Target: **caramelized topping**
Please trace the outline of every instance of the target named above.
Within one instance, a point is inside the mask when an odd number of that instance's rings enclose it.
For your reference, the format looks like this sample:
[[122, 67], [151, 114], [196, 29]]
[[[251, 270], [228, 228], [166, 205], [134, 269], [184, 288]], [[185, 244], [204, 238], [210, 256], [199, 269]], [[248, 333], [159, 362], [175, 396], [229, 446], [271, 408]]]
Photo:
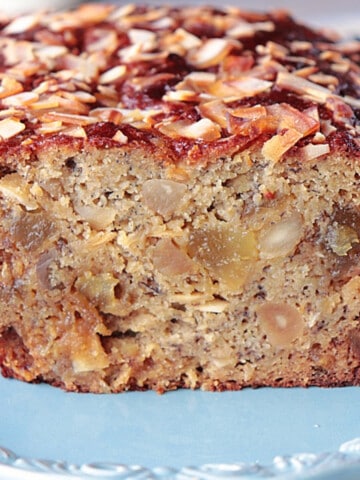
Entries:
[[[137, 138], [136, 130], [146, 140], [156, 135], [168, 141], [177, 156], [186, 155], [193, 159], [194, 149], [220, 148], [224, 139], [236, 137], [238, 151], [262, 136], [266, 141], [262, 152], [269, 161], [277, 162], [295, 146], [302, 146], [302, 158], [314, 159], [339, 146], [342, 141], [355, 154], [359, 154], [360, 111], [359, 42], [337, 43], [322, 34], [299, 25], [283, 12], [274, 12], [268, 15], [243, 12], [235, 8], [189, 7], [144, 7], [133, 5], [120, 6], [92, 3], [82, 5], [75, 10], [55, 13], [37, 13], [3, 20], [0, 41], [2, 54], [0, 74], [0, 149], [19, 145], [34, 148], [47, 138], [68, 138], [104, 144], [102, 123], [108, 124], [107, 144], [125, 144], [130, 137], [124, 126], [131, 125], [133, 138]], [[176, 142], [186, 142], [186, 147], [180, 148]]]

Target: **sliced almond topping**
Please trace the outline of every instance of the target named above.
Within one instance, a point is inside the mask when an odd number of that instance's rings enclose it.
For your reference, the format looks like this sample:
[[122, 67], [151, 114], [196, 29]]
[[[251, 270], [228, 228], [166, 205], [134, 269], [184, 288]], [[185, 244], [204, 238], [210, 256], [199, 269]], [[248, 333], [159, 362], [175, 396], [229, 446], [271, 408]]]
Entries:
[[62, 57], [63, 67], [73, 73], [69, 76], [75, 78], [82, 80], [90, 81], [98, 76], [99, 63], [97, 63], [90, 61], [90, 58], [82, 56], [77, 56], [72, 54], [68, 54]]
[[23, 87], [22, 84], [15, 79], [9, 76], [5, 75], [4, 75], [1, 80], [0, 91], [0, 99], [19, 93], [23, 91]]
[[10, 96], [9, 96], [2, 101], [3, 105], [4, 105], [8, 107], [25, 107], [37, 101], [39, 97], [36, 93], [31, 92], [27, 91], [28, 92], [23, 92]]
[[98, 122], [96, 118], [80, 115], [71, 114], [58, 112], [48, 112], [41, 116], [41, 120], [45, 122], [48, 121], [52, 122], [58, 120], [66, 124], [82, 125], [83, 126]]
[[309, 80], [318, 84], [328, 86], [336, 86], [340, 83], [339, 82], [338, 78], [332, 75], [328, 75], [321, 73], [313, 73], [315, 74], [311, 74], [308, 78]]
[[48, 95], [41, 97], [42, 98], [38, 101], [31, 104], [30, 107], [33, 110], [45, 110], [58, 108], [60, 104], [60, 99], [58, 96], [52, 95], [46, 96]]
[[178, 102], [194, 102], [196, 101], [198, 97], [196, 93], [192, 91], [188, 90], [173, 90], [168, 92], [162, 97], [163, 101]]
[[201, 43], [202, 43], [200, 38], [190, 33], [184, 29], [182, 28], [178, 28], [174, 33], [174, 34], [171, 39], [171, 42], [176, 42], [176, 43], [181, 45], [185, 50], [189, 50], [195, 48], [200, 47]]
[[129, 30], [128, 35], [132, 44], [139, 46], [141, 51], [144, 52], [153, 50], [156, 46], [156, 34], [149, 30], [133, 28]]
[[102, 84], [108, 84], [116, 81], [119, 80], [124, 77], [127, 71], [127, 67], [123, 65], [119, 65], [112, 68], [101, 74], [99, 78], [99, 82]]
[[227, 128], [228, 124], [227, 118], [228, 114], [228, 110], [225, 104], [220, 100], [212, 100], [214, 101], [205, 102], [199, 105], [198, 108], [202, 116], [208, 118], [213, 121], [219, 125], [223, 128]]
[[115, 31], [103, 28], [93, 28], [92, 31], [91, 41], [86, 42], [86, 48], [87, 52], [97, 52], [99, 51], [104, 53], [104, 55], [110, 55], [116, 50], [118, 42], [117, 35]]
[[221, 133], [219, 125], [207, 118], [204, 118], [194, 123], [190, 123], [186, 121], [178, 121], [160, 124], [158, 127], [159, 130], [166, 135], [172, 138], [179, 138], [183, 137], [191, 139], [196, 139], [206, 141], [211, 141], [219, 139], [221, 137]]
[[12, 66], [27, 62], [35, 62], [34, 46], [31, 42], [12, 39], [8, 39], [7, 43], [2, 49], [2, 53], [4, 56], [5, 64], [8, 66]]
[[244, 119], [256, 119], [260, 117], [265, 116], [267, 115], [267, 111], [265, 106], [259, 105], [254, 105], [256, 106], [248, 107], [238, 107], [231, 110], [231, 114], [237, 117], [243, 118]]
[[223, 98], [225, 102], [230, 102], [247, 97], [254, 96], [260, 93], [264, 92], [272, 87], [273, 83], [269, 81], [263, 80], [253, 77], [243, 77], [245, 78], [235, 81], [225, 81], [219, 80], [214, 83], [209, 85], [207, 91], [216, 97]]
[[193, 50], [189, 52], [188, 59], [189, 63], [198, 68], [208, 68], [214, 66], [218, 64], [226, 57], [233, 47], [233, 43], [229, 39], [217, 38], [212, 38], [206, 40], [201, 47]]
[[115, 124], [121, 124], [124, 117], [123, 113], [118, 109], [112, 108], [96, 108], [98, 109], [91, 110], [89, 113], [90, 116], [102, 121], [107, 122], [111, 122]]
[[277, 78], [276, 82], [277, 86], [287, 90], [292, 91], [318, 103], [325, 103], [328, 98], [334, 94], [328, 89], [315, 83], [297, 76], [297, 75], [285, 72], [279, 72]]
[[76, 125], [64, 129], [61, 133], [65, 135], [77, 138], [87, 138], [87, 136], [86, 132], [83, 127]]
[[274, 23], [270, 21], [264, 22], [259, 22], [249, 23], [244, 21], [240, 21], [239, 23], [227, 31], [227, 35], [231, 37], [236, 38], [247, 37], [255, 35], [256, 32], [261, 31], [271, 32], [274, 31], [275, 27]]
[[318, 144], [316, 145], [312, 144], [308, 144], [300, 149], [300, 154], [302, 159], [306, 161], [309, 161], [317, 158], [327, 154], [330, 152], [330, 148], [328, 144]]
[[60, 131], [64, 129], [62, 121], [57, 120], [59, 121], [48, 122], [43, 124], [36, 130], [38, 134], [50, 134], [55, 133]]
[[30, 15], [23, 15], [16, 18], [9, 24], [3, 29], [3, 32], [9, 35], [18, 34], [23, 33], [31, 29], [36, 26], [41, 18], [41, 14], [32, 14]]
[[288, 129], [295, 130], [301, 134], [304, 137], [311, 134], [316, 132], [319, 128], [319, 121], [312, 116], [308, 115], [285, 103], [281, 104], [275, 104], [268, 107], [267, 108], [270, 113], [271, 114], [279, 119], [279, 124], [278, 128], [280, 131], [284, 129]]
[[0, 139], [5, 140], [17, 135], [19, 133], [25, 129], [25, 124], [24, 124], [17, 119], [15, 118], [6, 118], [0, 121]]
[[341, 98], [335, 97], [329, 97], [327, 100], [326, 105], [333, 113], [334, 121], [342, 123], [347, 123], [354, 117], [354, 113], [351, 107], [344, 102]]
[[199, 93], [205, 90], [212, 84], [216, 81], [216, 74], [209, 72], [192, 72], [188, 74], [180, 84], [176, 87], [180, 89], [188, 88], [192, 88], [194, 91]]
[[274, 136], [270, 139], [264, 144], [262, 149], [262, 153], [265, 159], [269, 160], [273, 162], [278, 162], [286, 152], [292, 148], [302, 137], [303, 135], [297, 131], [293, 129], [288, 129]]
[[247, 136], [252, 139], [257, 137], [262, 134], [273, 134], [277, 131], [278, 125], [278, 120], [275, 116], [270, 115], [255, 117], [252, 119], [244, 119], [240, 117], [229, 115], [228, 118], [228, 128], [229, 132], [238, 135]]

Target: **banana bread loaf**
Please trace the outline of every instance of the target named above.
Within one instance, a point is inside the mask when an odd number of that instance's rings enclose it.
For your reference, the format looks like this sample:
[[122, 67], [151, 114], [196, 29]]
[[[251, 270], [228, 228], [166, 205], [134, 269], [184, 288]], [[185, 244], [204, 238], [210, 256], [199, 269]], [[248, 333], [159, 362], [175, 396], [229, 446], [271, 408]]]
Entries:
[[3, 375], [33, 382], [43, 381], [73, 391], [110, 392], [150, 389], [160, 392], [181, 387], [221, 390], [263, 386], [360, 385], [360, 42], [345, 42], [299, 24], [285, 12], [251, 13], [234, 8], [113, 5], [91, 3], [72, 11], [35, 13], [11, 18], [1, 15], [0, 130], [0, 299], [0, 359]]

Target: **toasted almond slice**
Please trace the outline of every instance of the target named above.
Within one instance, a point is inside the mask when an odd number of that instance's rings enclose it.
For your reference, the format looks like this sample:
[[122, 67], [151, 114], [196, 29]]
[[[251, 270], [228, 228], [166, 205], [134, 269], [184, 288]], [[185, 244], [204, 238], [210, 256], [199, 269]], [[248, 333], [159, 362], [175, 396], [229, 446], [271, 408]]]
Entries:
[[308, 144], [300, 149], [300, 154], [302, 159], [306, 161], [309, 161], [320, 157], [321, 156], [328, 154], [330, 152], [330, 148], [328, 144]]
[[124, 117], [123, 113], [119, 109], [111, 108], [96, 108], [98, 109], [91, 110], [89, 113], [90, 116], [102, 121], [109, 122], [111, 122], [115, 124], [121, 124]]
[[9, 24], [4, 28], [3, 32], [9, 35], [18, 34], [23, 33], [31, 29], [36, 26], [41, 18], [41, 14], [32, 14], [30, 15], [23, 15], [16, 18]]
[[278, 73], [276, 82], [277, 86], [287, 90], [292, 91], [301, 95], [309, 99], [319, 103], [325, 103], [328, 98], [334, 95], [329, 89], [310, 81], [293, 74], [282, 71]]
[[26, 107], [35, 102], [38, 100], [39, 96], [38, 94], [28, 91], [24, 92], [22, 92], [17, 94], [6, 97], [2, 102], [6, 107]]
[[149, 51], [153, 49], [156, 45], [156, 34], [149, 30], [133, 28], [128, 31], [128, 35], [132, 44], [135, 45], [139, 45], [142, 51]]
[[102, 73], [99, 78], [99, 83], [104, 84], [108, 84], [116, 81], [124, 77], [126, 73], [127, 69], [125, 65], [118, 65]]
[[163, 101], [175, 102], [179, 101], [180, 102], [195, 102], [197, 99], [197, 95], [195, 92], [188, 90], [173, 90], [175, 91], [170, 91], [165, 94], [162, 98]]
[[243, 107], [245, 106], [235, 108], [231, 110], [231, 114], [234, 116], [239, 117], [245, 119], [256, 119], [260, 117], [266, 116], [268, 114], [266, 109], [267, 108], [261, 105], [254, 105], [256, 106], [248, 107]]
[[175, 41], [181, 45], [181, 46], [187, 50], [194, 48], [200, 47], [201, 43], [202, 43], [200, 38], [190, 33], [184, 29], [182, 28], [178, 28], [174, 33], [174, 37], [170, 40]]
[[86, 132], [83, 127], [82, 127], [78, 125], [75, 125], [64, 129], [61, 133], [65, 135], [77, 138], [87, 138], [87, 136]]
[[255, 138], [262, 134], [273, 134], [277, 131], [278, 125], [278, 120], [275, 116], [267, 114], [268, 115], [245, 119], [231, 115], [228, 116], [228, 128], [229, 132], [235, 134], [244, 136], [248, 136], [250, 138]]
[[0, 121], [0, 139], [5, 140], [15, 136], [19, 133], [25, 129], [25, 124], [24, 124], [17, 119], [15, 118], [6, 118]]
[[23, 91], [23, 87], [21, 83], [15, 79], [9, 76], [5, 75], [3, 75], [1, 80], [0, 91], [0, 99], [13, 95], [14, 95]]
[[244, 21], [240, 21], [239, 23], [227, 31], [227, 35], [234, 38], [250, 37], [255, 35], [259, 31], [265, 31], [269, 32], [274, 31], [275, 27], [274, 23], [270, 21], [266, 22], [259, 22], [249, 23]]
[[223, 101], [217, 99], [212, 101], [201, 103], [198, 108], [202, 116], [208, 118], [213, 121], [219, 125], [223, 128], [227, 128], [228, 124], [227, 119], [228, 114], [228, 110], [225, 105]]
[[70, 114], [66, 113], [56, 112], [48, 112], [41, 116], [41, 120], [45, 122], [48, 121], [52, 122], [58, 120], [66, 124], [81, 125], [85, 126], [91, 124], [96, 123], [98, 120], [95, 118], [83, 115]]
[[262, 149], [262, 153], [266, 159], [274, 162], [278, 162], [284, 154], [298, 142], [298, 141], [304, 136], [296, 130], [292, 129], [288, 129], [274, 136], [270, 139], [264, 144]]
[[229, 39], [219, 38], [212, 38], [206, 40], [200, 47], [190, 51], [187, 59], [189, 63], [198, 68], [208, 68], [212, 66], [218, 65], [226, 55], [230, 52], [233, 47], [233, 43]]
[[271, 82], [252, 77], [243, 77], [245, 78], [235, 81], [227, 81], [219, 80], [209, 85], [207, 89], [207, 92], [214, 96], [224, 99], [225, 102], [230, 102], [250, 96], [254, 96], [265, 91], [270, 89], [273, 83]]
[[280, 104], [275, 104], [268, 107], [267, 108], [271, 115], [275, 116], [279, 122], [278, 128], [280, 131], [284, 129], [288, 129], [295, 130], [300, 133], [304, 136], [314, 133], [318, 130], [320, 125], [318, 120], [313, 118], [313, 116], [307, 115], [288, 104], [284, 103]]
[[64, 127], [62, 121], [57, 120], [59, 121], [48, 122], [41, 125], [36, 131], [39, 134], [50, 134], [58, 132], [64, 129]]
[[172, 138], [179, 138], [183, 137], [191, 139], [196, 139], [206, 141], [212, 141], [217, 139], [221, 137], [221, 133], [219, 125], [218, 125], [206, 117], [196, 122], [190, 123], [186, 121], [178, 121], [160, 124], [157, 126], [160, 131], [166, 135]]
[[40, 100], [31, 104], [31, 106], [30, 106], [32, 110], [44, 110], [53, 109], [59, 107], [60, 103], [60, 99], [57, 95], [52, 95], [46, 96], [48, 95], [45, 96], [40, 98]]

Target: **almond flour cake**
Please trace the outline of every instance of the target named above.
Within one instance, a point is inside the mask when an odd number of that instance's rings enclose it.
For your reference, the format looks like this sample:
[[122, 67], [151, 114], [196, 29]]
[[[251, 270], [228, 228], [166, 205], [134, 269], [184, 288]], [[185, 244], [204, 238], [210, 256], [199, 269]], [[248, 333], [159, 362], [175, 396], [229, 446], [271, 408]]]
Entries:
[[67, 390], [98, 393], [151, 389], [161, 392], [181, 387], [221, 390], [263, 386], [360, 385], [360, 42], [346, 42], [296, 23], [286, 12], [252, 13], [235, 8], [110, 5], [91, 3], [72, 11], [35, 13], [10, 19], [1, 14], [0, 133], [0, 266], [0, 358], [3, 375], [31, 382], [47, 382]]

